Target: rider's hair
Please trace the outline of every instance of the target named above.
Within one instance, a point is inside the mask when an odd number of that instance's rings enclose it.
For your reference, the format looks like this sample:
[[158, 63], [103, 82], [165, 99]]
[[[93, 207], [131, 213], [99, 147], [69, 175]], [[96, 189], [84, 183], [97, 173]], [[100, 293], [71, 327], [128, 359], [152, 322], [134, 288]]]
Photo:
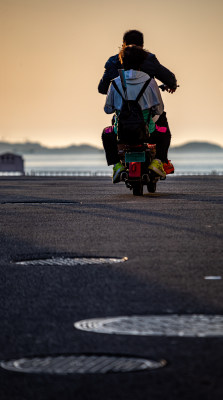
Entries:
[[133, 69], [135, 70], [139, 70], [141, 65], [148, 55], [146, 51], [141, 48], [143, 47], [133, 45], [129, 45], [122, 48], [119, 54], [119, 59], [125, 70]]
[[135, 45], [143, 47], [144, 41], [143, 33], [137, 30], [130, 30], [126, 32], [125, 32], [123, 36], [123, 43], [126, 45], [134, 44]]

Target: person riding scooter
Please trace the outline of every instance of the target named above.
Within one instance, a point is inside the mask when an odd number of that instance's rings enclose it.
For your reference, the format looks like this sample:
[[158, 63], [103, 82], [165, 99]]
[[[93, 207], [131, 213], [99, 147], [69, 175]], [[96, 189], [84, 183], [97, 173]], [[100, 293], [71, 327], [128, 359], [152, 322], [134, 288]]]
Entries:
[[114, 164], [113, 173], [113, 183], [120, 182], [120, 175], [125, 169], [119, 159], [117, 145], [117, 124], [122, 106], [125, 96], [130, 101], [136, 99], [143, 87], [146, 87], [138, 102], [141, 108], [144, 120], [147, 124], [148, 130], [148, 142], [156, 145], [156, 158], [148, 167], [164, 179], [166, 174], [163, 168], [163, 163], [166, 159], [166, 151], [165, 153], [166, 144], [170, 139], [168, 133], [164, 135], [156, 130], [155, 122], [159, 120], [159, 116], [163, 114], [163, 104], [158, 87], [154, 79], [144, 72], [140, 71], [140, 66], [147, 56], [147, 53], [139, 46], [132, 45], [123, 47], [119, 55], [120, 61], [125, 70], [126, 92], [124, 93], [120, 77], [115, 78], [109, 88], [104, 109], [107, 114], [115, 113], [114, 129], [109, 132], [105, 132], [102, 137], [108, 165]]
[[[171, 93], [175, 91], [177, 87], [177, 83], [175, 75], [169, 70], [167, 68], [160, 64], [155, 55], [147, 51], [146, 53], [146, 57], [143, 61], [140, 67], [140, 71], [147, 73], [151, 78], [156, 78], [162, 82], [165, 86], [167, 91]], [[118, 70], [122, 68], [118, 53], [108, 59], [105, 65], [105, 70], [102, 78], [99, 83], [98, 88], [99, 93], [103, 94], [107, 94], [108, 89], [111, 81], [119, 75]], [[166, 139], [165, 147], [166, 145], [166, 158], [164, 164], [164, 168], [167, 174], [174, 172], [174, 167], [172, 163], [168, 160], [167, 155], [168, 149], [170, 144], [171, 136], [168, 123], [166, 116], [166, 112], [164, 110], [157, 123], [157, 128], [160, 132], [167, 133], [169, 140], [169, 144]], [[143, 35], [140, 31], [134, 30], [129, 30], [124, 34], [123, 39], [123, 48], [128, 45], [135, 45], [140, 46], [142, 49], [144, 44], [144, 39]]]

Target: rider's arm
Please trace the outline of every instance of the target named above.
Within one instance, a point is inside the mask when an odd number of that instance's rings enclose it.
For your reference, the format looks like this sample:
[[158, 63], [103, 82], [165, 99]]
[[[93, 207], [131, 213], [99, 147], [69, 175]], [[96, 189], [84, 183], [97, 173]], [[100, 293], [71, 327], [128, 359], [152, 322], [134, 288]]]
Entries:
[[98, 88], [98, 92], [102, 94], [107, 94], [108, 89], [110, 84], [112, 80], [118, 76], [118, 68], [120, 68], [118, 57], [117, 55], [109, 58], [105, 65], [105, 70], [102, 78], [99, 83]]
[[106, 114], [110, 114], [115, 112], [114, 101], [114, 90], [113, 85], [110, 85], [107, 95], [105, 104], [104, 109], [104, 110]]
[[177, 85], [177, 81], [175, 75], [169, 70], [161, 64], [160, 63], [154, 54], [150, 53], [149, 53], [148, 57], [147, 57], [142, 66], [142, 71], [147, 72], [150, 76], [154, 77], [163, 83], [167, 86], [174, 91], [175, 90], [176, 90]]
[[99, 83], [98, 88], [98, 92], [102, 94], [107, 94], [108, 89], [111, 81], [113, 79], [112, 74], [111, 74], [109, 69], [107, 67], [106, 69], [106, 64], [105, 66], [105, 70], [102, 78]]

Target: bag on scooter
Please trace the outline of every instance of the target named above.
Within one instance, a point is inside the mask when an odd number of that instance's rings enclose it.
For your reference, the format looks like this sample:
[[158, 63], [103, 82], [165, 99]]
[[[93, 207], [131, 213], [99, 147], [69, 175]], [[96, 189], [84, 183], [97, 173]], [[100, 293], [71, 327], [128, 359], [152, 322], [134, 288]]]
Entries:
[[138, 102], [141, 97], [152, 79], [150, 77], [145, 83], [135, 100], [128, 100], [124, 98], [119, 89], [115, 81], [112, 83], [114, 87], [121, 97], [123, 101], [121, 110], [118, 116], [118, 139], [119, 143], [134, 144], [138, 144], [143, 143], [148, 141], [148, 130], [143, 115], [142, 110]]

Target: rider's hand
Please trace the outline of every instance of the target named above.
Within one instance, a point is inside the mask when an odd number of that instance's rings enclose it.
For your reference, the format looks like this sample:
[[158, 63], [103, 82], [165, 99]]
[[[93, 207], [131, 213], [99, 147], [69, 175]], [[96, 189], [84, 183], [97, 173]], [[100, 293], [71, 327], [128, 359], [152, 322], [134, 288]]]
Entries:
[[174, 88], [172, 88], [172, 89], [167, 86], [168, 85], [163, 84], [158, 87], [163, 91], [167, 91], [167, 92], [172, 94], [173, 93], [176, 91], [177, 87], [179, 87], [179, 85], [178, 85]]
[[176, 91], [176, 87], [175, 89], [171, 89], [166, 86], [165, 89], [167, 92], [172, 94], [173, 93]]

